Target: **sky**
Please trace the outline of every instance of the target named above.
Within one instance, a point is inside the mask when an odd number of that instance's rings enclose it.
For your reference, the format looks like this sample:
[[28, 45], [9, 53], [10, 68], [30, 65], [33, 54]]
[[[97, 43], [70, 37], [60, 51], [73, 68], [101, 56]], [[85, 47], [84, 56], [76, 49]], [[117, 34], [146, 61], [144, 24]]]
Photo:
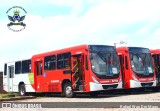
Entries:
[[[160, 38], [160, 0], [0, 0], [0, 31], [1, 35], [0, 46], [0, 71], [3, 71], [3, 67], [4, 63], [12, 61], [24, 59], [33, 57], [32, 55], [55, 50], [78, 45], [85, 44], [93, 44], [112, 45], [116, 42], [118, 47], [120, 41], [124, 41], [126, 46], [130, 46], [145, 47], [152, 49], [156, 49], [160, 48], [159, 44]], [[26, 24], [26, 28], [18, 33], [8, 29], [7, 24], [10, 23], [6, 11], [14, 6], [20, 6], [24, 8], [27, 12], [27, 13], [23, 22]], [[11, 11], [9, 14], [13, 15]], [[22, 14], [22, 10], [20, 14]]]

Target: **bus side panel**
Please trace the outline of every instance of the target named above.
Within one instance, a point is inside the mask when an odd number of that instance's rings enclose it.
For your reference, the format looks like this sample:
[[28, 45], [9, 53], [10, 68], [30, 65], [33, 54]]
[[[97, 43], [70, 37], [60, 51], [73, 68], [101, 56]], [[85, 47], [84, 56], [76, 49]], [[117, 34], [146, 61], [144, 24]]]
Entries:
[[[35, 92], [34, 88], [32, 87], [33, 81], [34, 77], [33, 79], [33, 74], [31, 73], [27, 73], [21, 74], [23, 73], [17, 74], [15, 74], [15, 70], [13, 71], [10, 71], [9, 67], [14, 67], [15, 62], [11, 62], [13, 63], [8, 63], [7, 65], [6, 72], [3, 77], [3, 82], [4, 90], [8, 92], [19, 92], [19, 86], [21, 83], [25, 85], [26, 91], [27, 92]], [[12, 72], [12, 74], [10, 73]]]
[[3, 73], [3, 88], [7, 93], [8, 91], [8, 82], [7, 75], [4, 75]]
[[83, 50], [84, 54], [83, 60], [84, 58], [83, 71], [83, 75], [82, 76], [83, 78], [84, 92], [90, 92], [90, 82], [94, 81], [92, 79], [92, 77], [91, 72], [92, 74], [91, 69], [91, 64], [90, 59], [89, 52], [85, 50]]
[[[34, 83], [33, 87], [35, 88], [36, 92], [62, 92], [62, 84], [63, 80], [68, 79], [66, 80], [70, 80], [71, 76], [71, 74], [65, 74], [65, 70], [66, 71], [70, 69], [62, 69], [56, 70], [58, 69], [52, 70], [44, 70], [44, 57], [39, 57], [32, 59], [32, 72], [34, 72]], [[36, 64], [38, 62], [41, 61], [42, 63], [42, 74], [37, 74], [38, 72], [36, 68], [37, 67]], [[51, 55], [53, 55], [52, 53]]]
[[84, 61], [85, 65], [83, 66], [85, 66], [84, 70], [85, 68], [84, 73], [85, 78], [84, 83], [84, 89], [86, 92], [90, 92], [90, 84], [89, 83], [94, 80], [92, 80], [91, 70], [91, 66], [90, 59], [88, 58], [90, 58], [88, 54], [86, 54], [84, 58], [85, 58], [85, 63]]
[[119, 55], [121, 61], [120, 62], [122, 75], [123, 87], [123, 88], [127, 89], [130, 88], [130, 66], [128, 58], [128, 55], [124, 52], [126, 51], [120, 51], [118, 52], [122, 54]]
[[130, 56], [126, 54], [125, 57], [125, 74], [126, 80], [125, 78], [126, 84], [125, 88], [127, 89], [130, 88], [130, 82], [131, 76], [130, 69], [131, 71], [130, 67], [131, 69], [130, 63], [128, 58], [130, 58], [127, 56]]
[[20, 90], [18, 88], [20, 83], [24, 83], [25, 84], [26, 92], [35, 92], [35, 90], [32, 86], [33, 82], [32, 82], [34, 78], [33, 79], [32, 74], [24, 73], [26, 74], [16, 74], [13, 80], [14, 81], [13, 86], [13, 88], [14, 92], [18, 92]]
[[45, 77], [43, 79], [43, 92], [62, 92], [62, 86], [61, 88], [63, 80], [68, 79], [66, 80], [70, 80], [70, 75], [72, 74], [64, 74], [64, 71], [62, 70], [56, 70], [54, 71], [44, 71], [45, 75]]

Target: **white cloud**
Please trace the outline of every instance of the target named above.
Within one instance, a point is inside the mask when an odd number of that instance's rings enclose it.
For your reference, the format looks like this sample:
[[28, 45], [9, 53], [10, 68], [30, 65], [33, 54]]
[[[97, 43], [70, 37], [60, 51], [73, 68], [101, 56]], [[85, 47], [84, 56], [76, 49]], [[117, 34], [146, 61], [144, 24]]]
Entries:
[[[152, 44], [154, 46], [154, 48], [160, 48], [159, 41], [160, 41], [160, 28], [159, 28], [152, 34], [152, 36], [151, 36], [150, 40], [146, 41], [148, 44]], [[153, 43], [153, 44], [152, 43]]]
[[126, 2], [115, 2], [115, 0], [111, 0], [113, 1], [106, 1], [95, 7], [93, 7], [88, 11], [84, 17], [84, 23], [89, 22], [91, 25], [92, 23], [96, 26], [97, 26], [101, 27], [102, 25], [104, 26], [108, 26], [108, 24], [110, 28], [112, 26], [125, 25], [132, 24], [138, 22], [151, 20], [154, 17], [160, 16], [158, 13], [160, 12], [160, 9], [158, 3], [159, 5], [160, 1], [154, 0], [156, 1], [149, 0], [151, 1], [143, 0], [130, 0]]
[[154, 34], [155, 39], [160, 39], [160, 28], [156, 30]]
[[[160, 42], [160, 28], [158, 28], [158, 29], [154, 31], [154, 33], [150, 35], [150, 37], [145, 38], [143, 42], [143, 43], [140, 44], [143, 46], [143, 47], [147, 47], [151, 49], [160, 49], [159, 40]], [[139, 44], [141, 43], [137, 43]]]

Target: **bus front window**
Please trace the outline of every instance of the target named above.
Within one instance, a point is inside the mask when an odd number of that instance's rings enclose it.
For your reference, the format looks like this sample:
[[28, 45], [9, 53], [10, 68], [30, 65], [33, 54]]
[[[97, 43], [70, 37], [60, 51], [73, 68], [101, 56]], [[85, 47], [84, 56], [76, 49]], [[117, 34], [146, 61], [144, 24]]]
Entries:
[[92, 68], [93, 72], [97, 73], [95, 74], [105, 75], [107, 71], [106, 63], [100, 58], [101, 57], [96, 54], [96, 53], [92, 53], [92, 58], [91, 62], [92, 64]]
[[140, 54], [136, 53], [130, 53], [131, 63], [132, 70], [136, 73], [141, 74], [148, 74], [153, 73], [153, 69], [151, 60], [151, 56], [149, 54], [145, 53]]
[[92, 71], [100, 78], [113, 78], [115, 75], [119, 75], [119, 69], [120, 71], [119, 66], [118, 57], [116, 53], [112, 53], [100, 52], [93, 52], [91, 53], [91, 57]]

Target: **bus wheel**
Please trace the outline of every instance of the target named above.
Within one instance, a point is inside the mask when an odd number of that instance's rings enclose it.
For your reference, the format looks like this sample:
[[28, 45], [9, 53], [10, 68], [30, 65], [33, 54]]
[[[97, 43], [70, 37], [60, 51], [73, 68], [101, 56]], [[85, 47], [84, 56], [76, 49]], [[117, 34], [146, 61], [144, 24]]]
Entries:
[[26, 95], [26, 91], [25, 86], [24, 84], [21, 84], [19, 88], [19, 93], [21, 96], [25, 96]]
[[64, 87], [64, 93], [67, 98], [72, 98], [74, 95], [74, 93], [72, 89], [71, 84], [70, 82], [67, 82]]

